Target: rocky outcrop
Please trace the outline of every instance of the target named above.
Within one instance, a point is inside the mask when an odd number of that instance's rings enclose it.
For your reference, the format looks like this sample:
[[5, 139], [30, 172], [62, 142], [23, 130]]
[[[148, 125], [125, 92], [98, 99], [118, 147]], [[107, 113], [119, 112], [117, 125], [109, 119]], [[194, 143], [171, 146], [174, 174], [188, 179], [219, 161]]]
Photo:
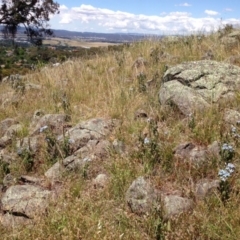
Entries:
[[159, 96], [161, 104], [165, 104], [170, 103], [175, 105], [184, 115], [188, 115], [192, 113], [196, 110], [202, 110], [217, 102], [222, 98], [229, 98], [233, 97], [236, 90], [240, 88], [240, 68], [230, 64], [207, 60], [188, 62], [177, 65], [167, 70], [163, 77], [163, 83], [160, 89]]
[[48, 203], [51, 192], [50, 191], [37, 186], [27, 185], [16, 185], [8, 188], [1, 199], [2, 209], [5, 213], [8, 213], [14, 216], [21, 216], [29, 219], [34, 218], [34, 216], [45, 213]]
[[108, 134], [110, 133], [114, 126], [114, 120], [98, 119], [92, 119], [88, 121], [82, 122], [78, 124], [74, 127], [70, 129], [63, 135], [59, 136], [58, 140], [59, 142], [64, 141], [67, 136], [69, 147], [69, 151], [73, 154], [67, 157], [60, 162], [55, 163], [44, 175], [50, 179], [55, 180], [60, 177], [62, 173], [66, 170], [74, 170], [84, 168], [85, 165], [89, 163], [96, 158], [101, 158], [106, 156], [107, 150], [110, 144], [109, 142], [105, 140]]
[[158, 191], [147, 181], [143, 177], [139, 177], [134, 181], [129, 188], [126, 193], [126, 201], [132, 212], [139, 214], [149, 214], [155, 207], [160, 211], [163, 218], [166, 219], [170, 218], [174, 216], [190, 210], [193, 206], [193, 200], [176, 195], [170, 195], [160, 191]]

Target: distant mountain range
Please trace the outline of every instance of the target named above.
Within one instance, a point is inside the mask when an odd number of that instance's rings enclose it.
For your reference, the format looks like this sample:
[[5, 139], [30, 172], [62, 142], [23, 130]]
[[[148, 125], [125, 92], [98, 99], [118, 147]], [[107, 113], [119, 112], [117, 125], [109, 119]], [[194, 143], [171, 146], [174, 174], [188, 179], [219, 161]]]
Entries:
[[[106, 33], [86, 32], [82, 32], [63, 30], [58, 30], [54, 29], [53, 28], [54, 36], [59, 38], [74, 39], [79, 39], [87, 41], [98, 42], [108, 42], [117, 43], [132, 42], [150, 38], [160, 38], [163, 36], [155, 35], [150, 35], [134, 33]], [[18, 29], [18, 33], [17, 37], [23, 34], [25, 29], [23, 27], [19, 27]], [[0, 25], [0, 32], [2, 28]]]
[[132, 33], [106, 33], [86, 32], [81, 32], [62, 30], [53, 30], [56, 37], [74, 39], [83, 39], [89, 41], [94, 41], [109, 42], [113, 42], [117, 43], [138, 41], [140, 40], [154, 37], [155, 38], [160, 38], [163, 36], [153, 35], [148, 35]]

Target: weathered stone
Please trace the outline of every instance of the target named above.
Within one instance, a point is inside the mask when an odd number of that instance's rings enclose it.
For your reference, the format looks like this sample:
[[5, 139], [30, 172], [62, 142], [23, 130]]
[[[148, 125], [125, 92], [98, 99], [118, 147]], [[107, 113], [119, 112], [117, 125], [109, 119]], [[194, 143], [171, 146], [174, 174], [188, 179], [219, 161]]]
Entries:
[[217, 191], [217, 190], [219, 186], [220, 180], [212, 180], [206, 179], [202, 179], [198, 181], [196, 185], [195, 192], [196, 198], [201, 200], [202, 199], [203, 199], [210, 195], [215, 191]]
[[126, 152], [126, 147], [123, 141], [118, 141], [120, 140], [115, 139], [112, 144], [113, 145], [113, 149], [118, 153], [122, 154]]
[[7, 118], [0, 122], [0, 136], [4, 135], [8, 128], [13, 125], [18, 123], [15, 119], [11, 118]]
[[150, 183], [146, 181], [143, 177], [139, 177], [133, 182], [127, 191], [126, 196], [126, 201], [132, 212], [139, 214], [147, 214], [152, 208], [157, 201], [158, 199], [157, 195], [154, 188], [152, 187]]
[[40, 178], [32, 176], [22, 175], [19, 180], [23, 182], [28, 184], [39, 185], [43, 182], [44, 182], [44, 179], [42, 178]]
[[45, 172], [45, 176], [49, 179], [54, 181], [59, 179], [63, 173], [64, 171], [64, 167], [58, 162], [57, 161], [54, 165]]
[[47, 145], [47, 142], [45, 138], [37, 135], [38, 136], [26, 137], [24, 138], [19, 140], [16, 142], [17, 154], [20, 156], [26, 152], [30, 153], [34, 155], [39, 152], [40, 152], [41, 149], [46, 149]]
[[13, 185], [16, 184], [17, 180], [13, 175], [9, 173], [9, 174], [6, 175], [3, 179], [3, 186], [8, 187]]
[[[69, 144], [72, 152], [74, 152], [86, 145], [91, 140], [98, 140], [105, 138], [111, 131], [114, 125], [114, 121], [112, 120], [108, 120], [99, 118], [97, 119], [91, 119], [87, 121], [78, 124], [74, 127], [66, 131], [65, 136], [66, 138], [67, 136], [69, 140]], [[64, 136], [62, 134], [59, 138], [59, 142], [64, 140]]]
[[165, 195], [167, 196], [162, 196], [161, 202], [162, 200], [163, 208], [164, 212], [163, 213], [165, 219], [167, 219], [180, 214], [184, 212], [186, 212], [192, 209], [193, 205], [193, 201], [191, 199], [185, 198], [175, 195]]
[[13, 153], [10, 153], [6, 148], [1, 150], [0, 151], [0, 161], [1, 163], [5, 163], [9, 164], [13, 162], [17, 157], [17, 155]]
[[17, 133], [21, 131], [22, 130], [22, 126], [19, 124], [13, 124], [15, 125], [11, 125], [5, 132], [4, 136], [1, 138], [0, 139], [0, 148], [4, 148], [8, 145], [12, 143], [13, 137], [17, 135]]
[[188, 62], [177, 65], [167, 70], [163, 77], [163, 83], [160, 89], [159, 96], [161, 104], [171, 103], [178, 107], [178, 108], [184, 115], [188, 115], [192, 113], [196, 110], [203, 110], [210, 106], [213, 103], [218, 102], [220, 98], [225, 98], [229, 99], [233, 97], [235, 92], [240, 86], [240, 67], [239, 67], [225, 63], [207, 60], [200, 61]]
[[0, 217], [0, 222], [2, 226], [9, 228], [16, 228], [20, 226], [32, 224], [33, 222], [33, 220], [22, 216], [18, 216], [10, 214], [11, 213], [7, 213], [5, 214], [1, 214]]
[[21, 126], [23, 125], [16, 123], [18, 124], [14, 124], [9, 127], [6, 131], [4, 135], [5, 136], [9, 137], [10, 138], [14, 137], [14, 135], [15, 137], [17, 133], [21, 131], [23, 127]]
[[108, 155], [108, 150], [110, 147], [110, 142], [107, 140], [102, 140], [98, 142], [93, 152], [94, 156], [101, 159], [106, 158]]
[[48, 206], [48, 202], [51, 192], [47, 190], [45, 190], [37, 186], [27, 185], [16, 185], [9, 188], [8, 188], [6, 192], [4, 193], [2, 198], [1, 201], [2, 205], [2, 209], [4, 212], [8, 212], [12, 214], [17, 214], [21, 216], [24, 216], [28, 218], [34, 218], [35, 215], [43, 214]]
[[219, 142], [215, 141], [213, 143], [207, 146], [207, 151], [208, 157], [212, 157], [219, 158], [220, 156], [220, 149]]
[[41, 117], [37, 123], [33, 122], [33, 123], [30, 127], [30, 135], [33, 135], [38, 134], [46, 130], [48, 130], [52, 132], [53, 134], [57, 134], [58, 135], [63, 133], [64, 129], [64, 125], [68, 123], [70, 119], [70, 116], [65, 114], [47, 114], [42, 117]]
[[227, 109], [224, 113], [223, 120], [227, 123], [233, 125], [237, 125], [239, 121], [240, 124], [240, 113], [238, 111], [231, 109]]
[[105, 188], [108, 182], [108, 178], [106, 174], [100, 174], [93, 180], [93, 184], [95, 188]]
[[25, 89], [28, 90], [33, 90], [31, 89], [35, 90], [39, 90], [43, 87], [42, 86], [37, 84], [31, 83], [30, 82], [25, 84]]
[[174, 150], [174, 156], [181, 159], [186, 161], [190, 161], [197, 164], [198, 163], [205, 161], [207, 157], [207, 152], [205, 147], [197, 146], [195, 144], [191, 143], [185, 143], [178, 145]]
[[83, 169], [85, 165], [90, 163], [92, 159], [90, 157], [86, 157], [82, 158], [74, 155], [71, 155], [63, 160], [62, 162], [57, 162], [49, 169], [45, 172], [45, 175], [48, 179], [56, 181], [57, 180], [62, 176], [62, 174], [66, 172], [66, 171], [70, 171]]

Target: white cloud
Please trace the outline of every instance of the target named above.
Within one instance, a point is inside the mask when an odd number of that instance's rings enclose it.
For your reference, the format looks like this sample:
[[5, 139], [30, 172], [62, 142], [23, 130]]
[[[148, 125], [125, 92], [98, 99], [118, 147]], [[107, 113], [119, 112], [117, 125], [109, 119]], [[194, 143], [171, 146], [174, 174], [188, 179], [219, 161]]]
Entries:
[[232, 12], [234, 10], [230, 8], [228, 8], [223, 9], [227, 12]]
[[[202, 18], [195, 18], [188, 12], [173, 12], [156, 15], [133, 14], [128, 12], [114, 11], [109, 9], [99, 8], [89, 5], [82, 4], [78, 7], [68, 8], [63, 5], [59, 15], [56, 15], [50, 23], [52, 28], [59, 29], [60, 27], [69, 30], [76, 30], [81, 31], [87, 29], [98, 32], [131, 32], [151, 34], [177, 34], [175, 33], [186, 34], [195, 32], [212, 31], [218, 29], [221, 23], [220, 19], [216, 18], [217, 12], [210, 10], [206, 10], [205, 12], [209, 16]], [[225, 19], [225, 22], [231, 24], [240, 24], [240, 19]]]
[[68, 7], [64, 5], [60, 5], [59, 10], [61, 11], [68, 10]]
[[188, 7], [192, 6], [192, 5], [186, 2], [185, 3], [177, 4], [175, 6]]
[[204, 11], [207, 15], [214, 16], [215, 16], [219, 14], [218, 12], [211, 10], [206, 10]]

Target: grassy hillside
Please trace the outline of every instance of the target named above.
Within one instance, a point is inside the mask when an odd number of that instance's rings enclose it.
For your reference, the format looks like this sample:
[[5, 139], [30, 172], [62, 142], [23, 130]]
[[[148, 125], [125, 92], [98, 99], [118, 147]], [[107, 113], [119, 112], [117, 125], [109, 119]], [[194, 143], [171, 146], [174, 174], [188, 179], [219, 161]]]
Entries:
[[[139, 176], [145, 176], [159, 189], [176, 190], [182, 192], [186, 196], [194, 199], [193, 195], [192, 183], [202, 178], [218, 179], [218, 170], [224, 165], [220, 160], [213, 161], [199, 168], [180, 162], [173, 161], [173, 150], [175, 146], [184, 141], [192, 141], [202, 146], [206, 146], [216, 140], [220, 142], [226, 139], [233, 141], [228, 135], [230, 130], [226, 128], [223, 122], [223, 112], [220, 110], [226, 107], [238, 109], [240, 99], [238, 95], [231, 103], [214, 106], [204, 113], [197, 112], [194, 116], [194, 124], [185, 121], [183, 116], [174, 107], [159, 105], [158, 94], [163, 75], [167, 68], [186, 61], [200, 60], [207, 53], [212, 53], [213, 60], [222, 61], [234, 55], [239, 55], [240, 45], [229, 47], [221, 43], [217, 34], [207, 36], [202, 35], [180, 38], [176, 41], [159, 41], [151, 40], [124, 46], [122, 51], [109, 51], [100, 55], [96, 54], [94, 58], [86, 59], [77, 58], [66, 62], [57, 67], [45, 67], [29, 74], [24, 81], [33, 83], [43, 86], [40, 90], [17, 91], [18, 103], [0, 107], [0, 121], [12, 116], [25, 126], [24, 130], [18, 133], [18, 137], [26, 136], [33, 113], [38, 109], [42, 109], [46, 113], [66, 113], [71, 115], [73, 124], [95, 117], [115, 118], [121, 121], [120, 127], [109, 137], [112, 143], [116, 138], [124, 143], [128, 153], [123, 155], [110, 150], [108, 158], [88, 168], [83, 172], [74, 172], [63, 177], [64, 192], [51, 206], [47, 214], [39, 217], [38, 221], [34, 225], [10, 230], [0, 226], [1, 239], [57, 239], [87, 239], [91, 240], [106, 239], [142, 239], [238, 239], [240, 232], [240, 215], [239, 200], [240, 174], [237, 170], [229, 183], [229, 199], [224, 202], [220, 199], [224, 193], [220, 191], [203, 201], [196, 201], [193, 213], [186, 213], [165, 222], [154, 208], [148, 216], [139, 216], [132, 213], [125, 202], [125, 194], [131, 183]], [[50, 162], [46, 162], [28, 173], [20, 161], [10, 171], [17, 176], [25, 173], [31, 175], [40, 176], [49, 168]], [[92, 185], [92, 180], [97, 174], [105, 172], [110, 178], [109, 184], [102, 190], [95, 189]], [[135, 114], [141, 108], [158, 126], [158, 134], [154, 138], [154, 130], [149, 122], [136, 119]], [[152, 137], [157, 144], [148, 148], [140, 144], [145, 133]], [[0, 96], [15, 90], [8, 84], [2, 84], [0, 90]], [[236, 151], [232, 161], [239, 170], [239, 145], [236, 141]], [[150, 85], [145, 84], [148, 80], [152, 80]], [[4, 176], [4, 167], [0, 175]]]

